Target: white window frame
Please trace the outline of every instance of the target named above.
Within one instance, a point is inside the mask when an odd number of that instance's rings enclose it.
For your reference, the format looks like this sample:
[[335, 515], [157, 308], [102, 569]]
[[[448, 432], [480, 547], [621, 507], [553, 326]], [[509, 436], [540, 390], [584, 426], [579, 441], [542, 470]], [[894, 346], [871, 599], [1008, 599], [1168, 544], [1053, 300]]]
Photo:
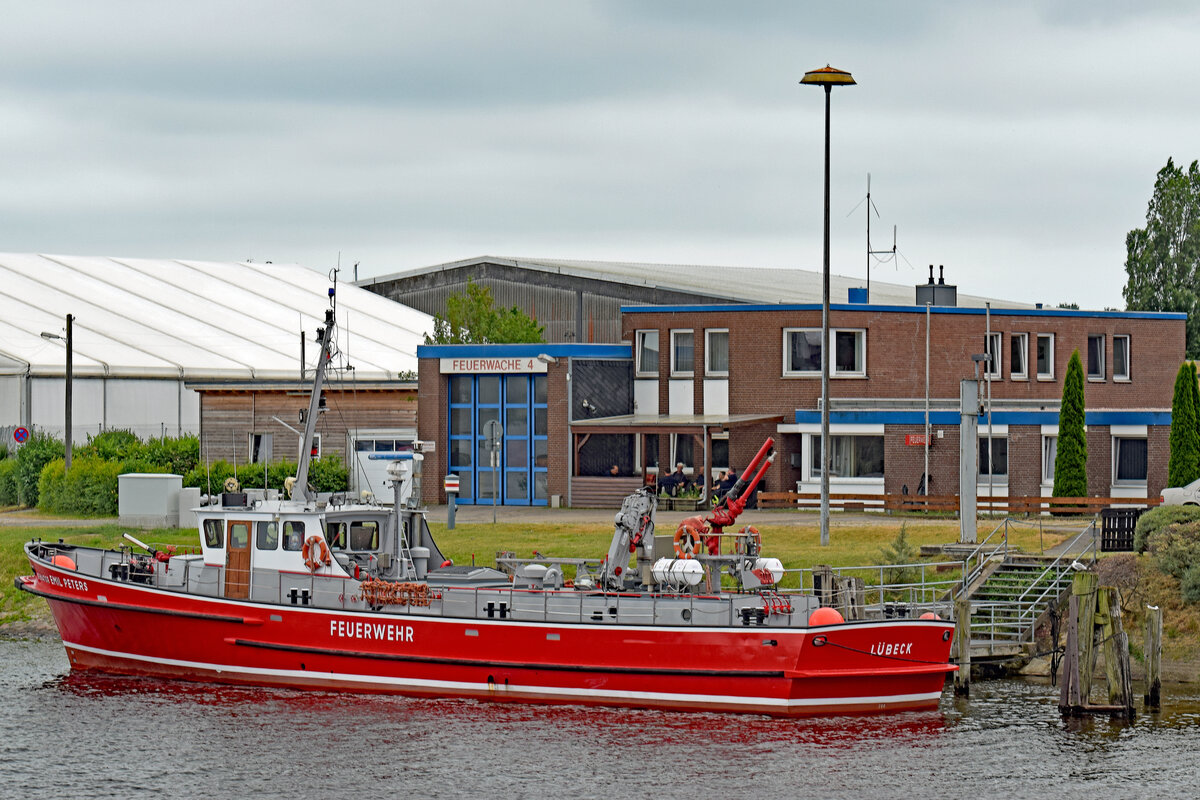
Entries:
[[635, 331], [635, 377], [658, 377], [658, 364], [652, 371], [644, 369], [643, 362], [644, 341], [652, 336], [654, 340], [654, 350], [657, 359], [661, 364], [661, 350], [659, 346], [659, 331], [655, 329], [645, 329]]
[[[694, 329], [671, 329], [669, 333], [670, 343], [670, 376], [675, 377], [694, 377], [695, 352], [696, 346]], [[683, 365], [678, 362], [676, 336], [683, 334], [692, 335], [692, 356], [689, 364]]]
[[[884, 462], [883, 475], [873, 476], [868, 475], [856, 476], [846, 476], [830, 474], [830, 483], [878, 482], [882, 484], [886, 475], [887, 464], [886, 453], [886, 439], [884, 433], [864, 433], [860, 432], [848, 433], [837, 431], [830, 434], [830, 444], [836, 446], [836, 439], [878, 438], [883, 446]], [[809, 445], [806, 451], [809, 455], [807, 473], [809, 480], [820, 480], [822, 470], [820, 460], [821, 438], [819, 433], [809, 434]]]
[[[822, 353], [822, 357], [830, 357], [830, 378], [863, 378], [867, 376], [867, 328], [830, 328], [828, 341], [823, 344], [823, 348], [830, 350], [830, 354]], [[861, 348], [861, 370], [839, 370], [836, 364], [836, 343], [838, 334], [853, 333]], [[784, 328], [782, 343], [783, 377], [819, 377], [821, 373], [819, 368], [815, 370], [791, 370], [787, 369], [790, 352], [790, 337], [791, 333], [814, 332], [819, 333], [820, 329], [807, 327]]]
[[1038, 333], [1033, 354], [1034, 355], [1035, 369], [1037, 368], [1037, 359], [1038, 353], [1036, 345], [1043, 339], [1048, 340], [1047, 359], [1049, 370], [1048, 372], [1037, 371], [1037, 380], [1055, 380], [1055, 334], [1051, 333]]
[[1042, 485], [1053, 485], [1054, 479], [1054, 467], [1051, 462], [1056, 461], [1057, 443], [1058, 436], [1057, 433], [1053, 434], [1043, 433], [1041, 436], [1041, 450], [1042, 454], [1041, 465], [1041, 481]]
[[[1114, 381], [1127, 382], [1131, 381], [1131, 336], [1128, 334], [1115, 334], [1113, 337], [1113, 346], [1114, 352], [1112, 368], [1112, 377]], [[1118, 373], [1117, 340], [1124, 340], [1125, 344], [1124, 349], [1125, 349], [1124, 370], [1121, 374]]]
[[[1028, 333], [1010, 333], [1010, 379], [1015, 380], [1028, 380], [1029, 374], [1028, 365], [1029, 347], [1028, 349], [1029, 337]], [[1021, 353], [1022, 367], [1021, 371], [1016, 371], [1012, 358], [1013, 351]], [[1020, 342], [1019, 347], [1013, 347], [1012, 343]]]
[[[671, 455], [670, 462], [666, 470], [666, 474], [674, 473], [675, 465], [681, 461], [678, 451], [678, 444], [681, 437], [686, 437], [692, 441], [692, 446], [691, 465], [684, 461], [684, 473], [690, 475], [695, 473], [696, 469], [696, 462], [698, 458], [697, 450], [696, 437], [691, 434], [686, 434], [672, 433], [670, 436], [670, 447]], [[703, 455], [702, 451], [699, 455], [701, 459]]]
[[[711, 329], [705, 329], [705, 375], [709, 377], [728, 377], [729, 343], [729, 332], [728, 328], [715, 328]], [[726, 370], [712, 370], [711, 355], [713, 349], [711, 345], [712, 338], [714, 334], [724, 334], [726, 341], [725, 354], [726, 352]]]
[[[1088, 363], [1085, 366], [1085, 374], [1088, 381], [1095, 382], [1103, 382], [1106, 378], [1106, 366], [1105, 362], [1106, 356], [1105, 350], [1107, 345], [1107, 338], [1106, 334], [1087, 334], [1087, 353], [1085, 357]], [[1093, 374], [1091, 370], [1091, 341], [1096, 338], [1099, 339], [1101, 343], [1099, 351], [1099, 374]]]
[[[830, 330], [830, 377], [853, 377], [857, 378], [866, 377], [867, 353], [866, 328], [836, 328]], [[837, 335], [842, 333], [852, 333], [856, 335], [857, 341], [861, 343], [861, 369], [851, 370], [839, 370], [835, 363], [836, 350], [835, 346]]]
[[[1010, 462], [1008, 446], [1008, 432], [994, 432], [990, 439], [987, 434], [987, 430], [981, 426], [978, 431], [977, 452], [979, 456], [977, 467], [977, 484], [986, 485], [989, 481], [989, 476], [993, 485], [1007, 485], [1010, 471]], [[1005, 472], [1001, 474], [991, 474], [983, 471], [983, 462], [981, 450], [981, 445], [984, 440], [989, 441], [989, 471], [992, 449], [990, 442], [1005, 440]]]
[[[783, 369], [781, 374], [785, 377], [808, 377], [821, 375], [821, 370], [819, 364], [815, 370], [795, 370], [789, 369], [790, 357], [790, 336], [795, 333], [816, 333], [819, 341], [821, 329], [808, 327], [791, 327], [782, 329], [782, 361]], [[824, 357], [824, 345], [821, 356]]]
[[985, 375], [993, 380], [1002, 379], [1003, 349], [1003, 336], [1001, 332], [992, 331], [991, 333], [985, 333], [984, 352], [992, 356]]
[[[1149, 466], [1148, 435], [1113, 434], [1111, 447], [1112, 459], [1112, 486], [1147, 486]], [[1146, 463], [1146, 477], [1139, 479], [1124, 479], [1118, 480], [1119, 442], [1126, 440], [1139, 440], [1147, 442]]]

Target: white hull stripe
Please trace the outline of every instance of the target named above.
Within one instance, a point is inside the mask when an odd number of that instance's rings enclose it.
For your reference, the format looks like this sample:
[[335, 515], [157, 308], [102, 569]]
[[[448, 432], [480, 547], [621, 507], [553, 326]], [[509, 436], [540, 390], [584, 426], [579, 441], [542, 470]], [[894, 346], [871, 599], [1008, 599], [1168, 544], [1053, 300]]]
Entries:
[[941, 691], [923, 693], [860, 697], [786, 699], [765, 697], [601, 690], [580, 688], [524, 686], [464, 682], [320, 672], [222, 665], [116, 652], [74, 643], [63, 643], [68, 647], [108, 657], [189, 669], [210, 673], [217, 679], [225, 673], [251, 676], [302, 679], [312, 682], [336, 681], [402, 688], [475, 692], [498, 692], [587, 699], [600, 697], [615, 700], [629, 700], [711, 705], [733, 705], [780, 709], [890, 704], [937, 700], [941, 695]]

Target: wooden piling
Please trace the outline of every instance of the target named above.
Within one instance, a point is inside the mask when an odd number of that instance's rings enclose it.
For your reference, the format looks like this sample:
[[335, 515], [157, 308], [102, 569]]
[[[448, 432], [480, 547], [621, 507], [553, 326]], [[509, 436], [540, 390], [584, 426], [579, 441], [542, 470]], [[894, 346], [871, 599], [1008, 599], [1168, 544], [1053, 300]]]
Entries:
[[1123, 626], [1119, 588], [1111, 587], [1101, 587], [1097, 595], [1098, 607], [1098, 618], [1103, 614], [1101, 633], [1104, 649], [1108, 697], [1110, 713], [1130, 719], [1134, 718], [1134, 707], [1128, 638]]
[[1086, 703], [1091, 691], [1092, 676], [1095, 668], [1095, 616], [1098, 575], [1093, 572], [1076, 572], [1073, 579], [1072, 596], [1078, 598], [1077, 639], [1078, 688], [1081, 702]]
[[1162, 636], [1163, 626], [1162, 608], [1155, 606], [1147, 606], [1147, 612], [1145, 638], [1145, 653], [1146, 685], [1144, 697], [1145, 706], [1147, 710], [1160, 710]]
[[955, 674], [955, 695], [969, 696], [970, 686], [971, 660], [971, 606], [970, 597], [960, 596], [955, 601], [955, 642], [958, 670]]
[[814, 565], [813, 570], [813, 577], [814, 593], [818, 600], [821, 607], [835, 607], [835, 590], [832, 567], [828, 565]]

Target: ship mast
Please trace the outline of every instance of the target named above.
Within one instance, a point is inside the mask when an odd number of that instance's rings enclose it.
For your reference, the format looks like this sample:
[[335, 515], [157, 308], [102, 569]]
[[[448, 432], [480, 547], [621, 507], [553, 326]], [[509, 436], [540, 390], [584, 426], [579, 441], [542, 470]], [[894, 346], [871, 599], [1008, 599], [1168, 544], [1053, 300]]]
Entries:
[[296, 483], [306, 501], [312, 502], [315, 497], [308, 484], [308, 476], [316, 424], [320, 410], [323, 384], [330, 353], [330, 345], [334, 331], [334, 312], [332, 308], [325, 311], [325, 327], [317, 329], [317, 338], [320, 344], [319, 354], [314, 376], [309, 406], [305, 419], [304, 437], [300, 454]]

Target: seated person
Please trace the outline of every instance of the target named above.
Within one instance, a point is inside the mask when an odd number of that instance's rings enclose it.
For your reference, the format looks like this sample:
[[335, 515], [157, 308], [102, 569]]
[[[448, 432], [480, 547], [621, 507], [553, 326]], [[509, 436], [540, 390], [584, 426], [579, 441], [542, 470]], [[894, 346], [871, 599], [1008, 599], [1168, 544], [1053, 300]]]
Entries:
[[608, 473], [610, 477], [620, 477], [622, 474], [620, 469], [617, 464], [613, 464], [610, 469]]
[[723, 475], [717, 486], [717, 491], [719, 495], [723, 495], [733, 488], [737, 481], [737, 473], [733, 470], [728, 470]]

